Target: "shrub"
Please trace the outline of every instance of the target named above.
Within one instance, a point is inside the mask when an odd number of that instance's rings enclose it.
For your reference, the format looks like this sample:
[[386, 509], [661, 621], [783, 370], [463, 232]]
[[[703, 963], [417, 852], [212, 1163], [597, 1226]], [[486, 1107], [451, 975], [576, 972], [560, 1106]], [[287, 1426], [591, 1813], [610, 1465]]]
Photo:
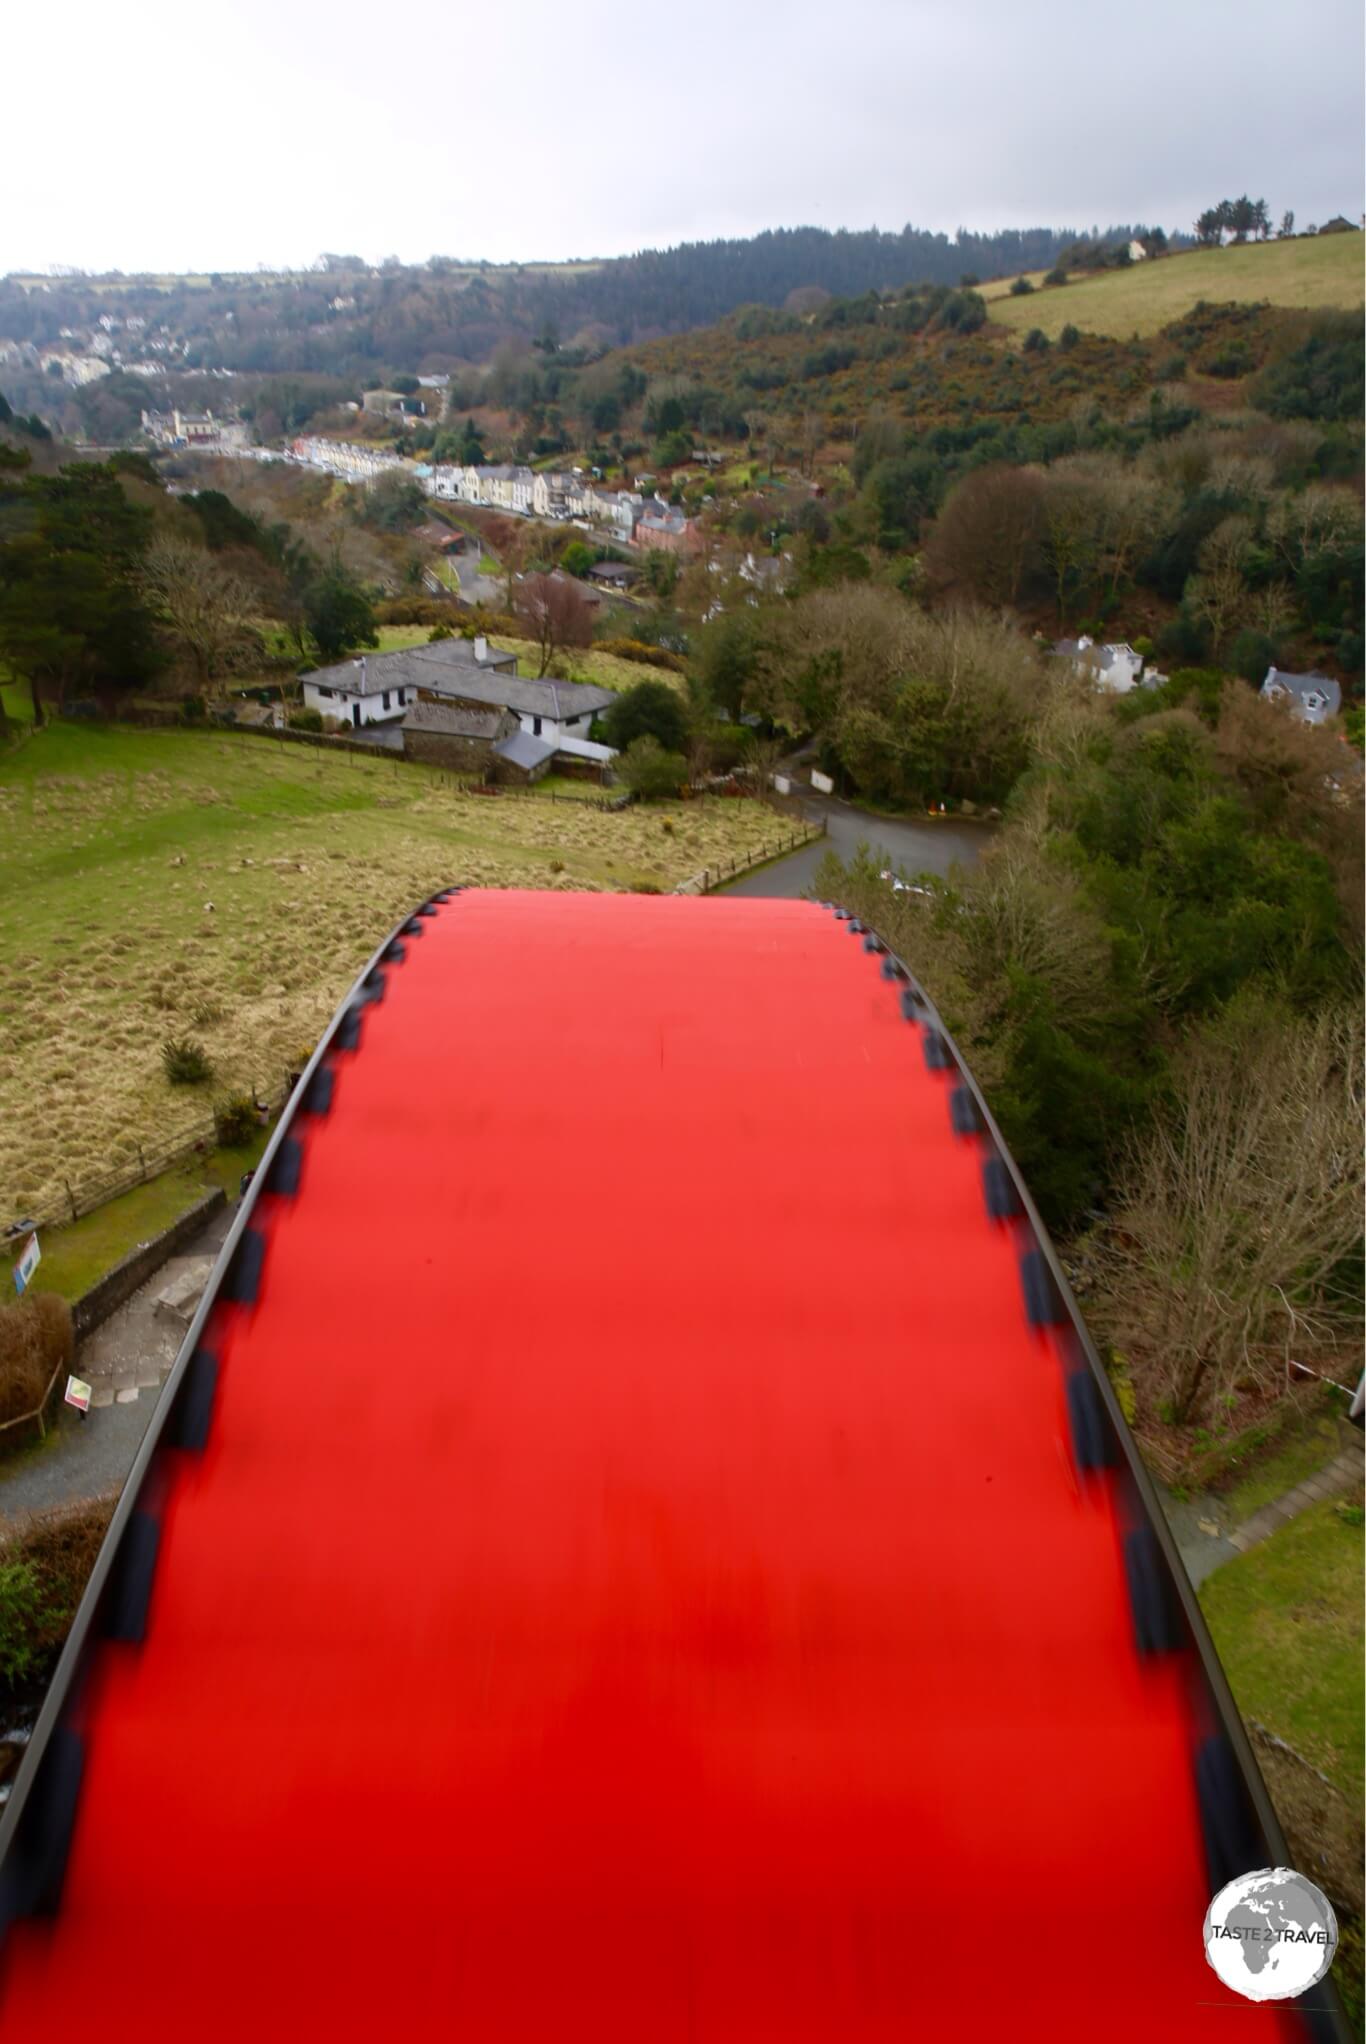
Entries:
[[1043, 280], [1045, 285], [1051, 287], [1065, 286], [1068, 281], [1068, 272], [1064, 267], [1056, 266], [1047, 272]]
[[321, 712], [315, 708], [306, 707], [290, 712], [287, 721], [290, 728], [303, 731], [321, 733], [323, 729], [323, 717]]
[[680, 754], [688, 741], [686, 708], [677, 692], [664, 683], [646, 680], [620, 695], [605, 713], [603, 721], [608, 734], [608, 742], [624, 752], [638, 739], [649, 734], [660, 748]]
[[1076, 347], [1081, 338], [1079, 329], [1074, 324], [1069, 322], [1063, 327], [1059, 336], [1059, 346], [1065, 352], [1069, 352]]
[[162, 1063], [168, 1080], [173, 1084], [199, 1084], [212, 1078], [214, 1067], [203, 1045], [194, 1038], [185, 1036], [178, 1038], [168, 1038], [161, 1046]]
[[1035, 289], [1027, 277], [1020, 275], [1010, 285], [1010, 295], [1015, 296], [1029, 295]]
[[666, 649], [633, 638], [607, 638], [598, 642], [598, 649], [625, 661], [656, 666], [680, 673], [687, 672], [687, 662], [683, 657]]
[[0, 1306], [0, 1419], [15, 1419], [38, 1408], [54, 1372], [74, 1359], [74, 1329], [68, 1302], [51, 1293], [28, 1293], [20, 1300]]
[[666, 751], [652, 735], [647, 734], [634, 739], [616, 763], [615, 772], [625, 786], [641, 800], [660, 799], [678, 795], [686, 785], [688, 777], [687, 762], [680, 752]]
[[428, 637], [428, 643], [435, 643], [452, 638], [454, 635], [449, 624], [443, 622], [433, 627], [430, 631]]
[[220, 1146], [228, 1148], [245, 1147], [255, 1135], [258, 1127], [258, 1113], [255, 1103], [250, 1096], [237, 1095], [228, 1098], [217, 1105], [214, 1110], [216, 1140]]
[[1041, 329], [1036, 328], [1029, 331], [1023, 343], [1023, 351], [1030, 353], [1039, 353], [1048, 351], [1049, 343], [1047, 337]]
[[198, 695], [190, 695], [182, 698], [180, 704], [180, 716], [186, 724], [196, 724], [204, 721], [206, 714], [206, 706], [204, 698]]
[[27, 1561], [16, 1560], [0, 1563], [0, 1677], [12, 1688], [34, 1673], [38, 1658], [37, 1642], [42, 1612], [42, 1592], [36, 1571]]

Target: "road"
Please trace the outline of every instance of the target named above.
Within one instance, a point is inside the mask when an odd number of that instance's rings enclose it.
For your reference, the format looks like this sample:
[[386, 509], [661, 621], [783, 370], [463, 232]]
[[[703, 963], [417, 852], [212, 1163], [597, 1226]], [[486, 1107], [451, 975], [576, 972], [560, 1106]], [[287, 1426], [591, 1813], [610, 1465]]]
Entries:
[[720, 891], [729, 894], [769, 897], [799, 897], [807, 890], [826, 851], [833, 851], [845, 861], [852, 857], [861, 841], [881, 849], [883, 865], [914, 872], [927, 870], [944, 876], [954, 862], [973, 863], [990, 835], [990, 826], [951, 820], [896, 820], [867, 813], [839, 800], [824, 798], [803, 789], [803, 802], [808, 816], [825, 815], [828, 834], [786, 858], [744, 876]]

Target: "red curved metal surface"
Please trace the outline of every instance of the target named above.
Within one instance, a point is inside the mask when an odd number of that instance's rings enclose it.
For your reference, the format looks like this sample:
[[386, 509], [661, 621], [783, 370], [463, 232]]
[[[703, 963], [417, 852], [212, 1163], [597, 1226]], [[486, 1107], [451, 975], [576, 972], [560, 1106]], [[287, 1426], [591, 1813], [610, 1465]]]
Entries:
[[208, 1450], [172, 1456], [147, 1642], [102, 1649], [81, 1707], [89, 1755], [60, 1915], [10, 1932], [0, 2022], [3, 2039], [250, 2036], [777, 2040], [936, 2037], [1273, 2038], [1285, 2018], [1228, 1996], [1202, 1956], [1205, 1877], [1179, 1660], [1136, 1655], [1109, 1479], [1075, 1473], [1054, 1338], [1026, 1324], [1012, 1231], [986, 1218], [976, 1146], [950, 1132], [946, 1074], [928, 1071], [891, 986], [846, 927], [806, 903], [470, 893], [439, 908], [365, 1016], [360, 1049], [336, 1054], [332, 1110], [307, 1121], [300, 1193], [257, 1203], [267, 1246], [260, 1300], [216, 1309], [219, 1396]]

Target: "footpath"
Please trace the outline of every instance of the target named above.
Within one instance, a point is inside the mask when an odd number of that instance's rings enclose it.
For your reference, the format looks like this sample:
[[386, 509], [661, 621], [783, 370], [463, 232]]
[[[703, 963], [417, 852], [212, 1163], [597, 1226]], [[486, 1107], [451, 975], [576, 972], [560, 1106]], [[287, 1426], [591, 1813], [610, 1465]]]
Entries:
[[227, 1205], [176, 1255], [171, 1257], [119, 1308], [79, 1344], [74, 1371], [92, 1384], [91, 1412], [85, 1417], [63, 1405], [45, 1438], [28, 1451], [0, 1462], [0, 1538], [22, 1516], [96, 1498], [120, 1488], [126, 1479], [180, 1345], [190, 1314], [169, 1312], [158, 1303], [169, 1290], [189, 1304], [198, 1297], [230, 1227], [235, 1209]]
[[1313, 1474], [1241, 1522], [1229, 1523], [1224, 1501], [1213, 1494], [1179, 1499], [1159, 1485], [1159, 1495], [1192, 1585], [1198, 1588], [1217, 1568], [1270, 1537], [1315, 1502], [1359, 1488], [1363, 1480], [1363, 1440], [1345, 1439], [1338, 1451]]

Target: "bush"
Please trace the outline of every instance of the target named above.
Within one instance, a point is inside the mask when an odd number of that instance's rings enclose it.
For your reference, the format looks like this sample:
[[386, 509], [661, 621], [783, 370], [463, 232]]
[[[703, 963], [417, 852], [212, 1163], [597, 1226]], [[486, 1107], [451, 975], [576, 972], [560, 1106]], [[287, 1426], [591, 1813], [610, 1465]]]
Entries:
[[1065, 286], [1068, 281], [1068, 272], [1064, 267], [1056, 266], [1047, 272], [1043, 280], [1045, 285], [1051, 287]]
[[220, 1146], [227, 1148], [242, 1148], [252, 1141], [259, 1127], [257, 1107], [250, 1096], [231, 1096], [217, 1105], [214, 1110], [216, 1140]]
[[54, 1293], [29, 1293], [13, 1303], [0, 1306], [0, 1419], [15, 1419], [38, 1408], [54, 1372], [74, 1359], [74, 1329], [69, 1304]]
[[1023, 343], [1023, 351], [1029, 353], [1041, 353], [1048, 351], [1049, 343], [1047, 337], [1041, 329], [1036, 328], [1029, 331]]
[[9, 1535], [0, 1554], [0, 1681], [15, 1685], [43, 1677], [62, 1644], [107, 1529], [116, 1499], [106, 1496], [81, 1505], [31, 1514], [20, 1532]]
[[688, 739], [687, 713], [682, 699], [669, 685], [654, 681], [643, 681], [619, 696], [602, 717], [608, 736], [606, 741], [624, 753], [637, 739], [648, 735], [664, 750], [682, 754]]
[[431, 628], [428, 637], [428, 643], [435, 643], [450, 639], [454, 636], [452, 629], [449, 624], [443, 622]]
[[1276, 657], [1276, 644], [1268, 635], [1251, 628], [1243, 628], [1235, 637], [1230, 652], [1230, 664], [1234, 672], [1255, 686], [1260, 686]]
[[38, 1659], [37, 1641], [42, 1611], [42, 1593], [37, 1574], [31, 1564], [18, 1560], [0, 1563], [0, 1679], [13, 1688], [34, 1673]]
[[608, 638], [598, 641], [598, 649], [625, 661], [665, 668], [673, 672], [686, 673], [688, 664], [683, 657], [658, 646], [630, 638]]
[[206, 704], [204, 698], [198, 695], [189, 695], [180, 700], [180, 714], [182, 721], [188, 724], [202, 723], [206, 715]]
[[1076, 347], [1081, 338], [1079, 329], [1073, 324], [1069, 322], [1063, 327], [1059, 336], [1059, 346], [1065, 352], [1069, 352]]
[[212, 1079], [214, 1067], [203, 1045], [195, 1039], [186, 1036], [166, 1039], [161, 1048], [162, 1063], [168, 1080], [173, 1084], [197, 1084]]
[[661, 799], [677, 796], [686, 785], [688, 778], [687, 763], [681, 752], [666, 751], [652, 735], [646, 734], [634, 739], [616, 763], [615, 772], [624, 785], [641, 800]]
[[1014, 280], [1010, 287], [1010, 295], [1018, 297], [1031, 294], [1034, 288], [1028, 278], [1022, 275]]
[[322, 714], [317, 708], [304, 707], [289, 713], [287, 720], [289, 728], [303, 731], [321, 733], [324, 727]]

